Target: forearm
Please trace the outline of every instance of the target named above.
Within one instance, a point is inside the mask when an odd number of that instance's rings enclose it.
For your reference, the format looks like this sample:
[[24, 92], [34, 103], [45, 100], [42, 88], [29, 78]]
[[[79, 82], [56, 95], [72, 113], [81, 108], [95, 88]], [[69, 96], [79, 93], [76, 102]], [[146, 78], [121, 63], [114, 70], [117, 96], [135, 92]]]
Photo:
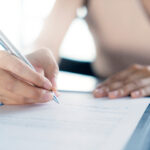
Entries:
[[142, 5], [148, 16], [149, 18], [150, 16], [150, 1], [148, 0], [141, 0]]
[[59, 49], [63, 39], [71, 23], [76, 16], [76, 11], [82, 4], [82, 0], [61, 0], [57, 0], [54, 7], [52, 11], [46, 19], [42, 30], [40, 34], [35, 43], [35, 47], [37, 48], [42, 47], [46, 47], [51, 49], [56, 59], [59, 60]]

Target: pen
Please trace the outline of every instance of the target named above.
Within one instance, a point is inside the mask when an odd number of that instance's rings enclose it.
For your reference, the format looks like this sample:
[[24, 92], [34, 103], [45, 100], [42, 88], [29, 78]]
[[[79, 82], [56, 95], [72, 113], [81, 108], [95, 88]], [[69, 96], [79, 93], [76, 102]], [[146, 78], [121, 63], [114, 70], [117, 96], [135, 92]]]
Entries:
[[[32, 64], [30, 63], [26, 57], [22, 54], [21, 53], [10, 41], [9, 39], [8, 41], [8, 39], [0, 29], [0, 45], [7, 51], [11, 54], [14, 55], [19, 58], [23, 61], [28, 65], [29, 65], [32, 70], [36, 71]], [[53, 98], [54, 101], [59, 104], [59, 102], [54, 92], [52, 92]]]

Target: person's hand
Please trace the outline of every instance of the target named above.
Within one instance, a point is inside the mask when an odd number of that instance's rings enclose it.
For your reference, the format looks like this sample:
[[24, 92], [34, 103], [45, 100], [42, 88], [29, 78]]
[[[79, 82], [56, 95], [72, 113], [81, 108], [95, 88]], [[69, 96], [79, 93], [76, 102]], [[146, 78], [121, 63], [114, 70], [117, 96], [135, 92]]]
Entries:
[[[4, 51], [0, 51], [0, 101], [4, 104], [24, 104], [39, 103], [46, 102], [50, 100], [52, 100], [52, 95], [50, 91], [55, 85], [54, 78], [58, 70], [57, 64], [55, 63], [54, 59], [51, 54], [48, 50], [43, 50], [43, 49], [28, 55], [28, 59], [30, 59], [31, 63], [35, 66], [37, 70], [38, 72], [32, 70], [29, 66], [15, 56], [11, 55], [8, 53]], [[44, 72], [46, 75], [46, 77], [43, 76]], [[38, 73], [39, 72], [42, 72], [40, 73], [42, 74]]]
[[56, 82], [55, 79], [57, 75], [59, 69], [55, 59], [52, 53], [49, 49], [45, 48], [43, 48], [36, 51], [26, 56], [29, 61], [30, 61], [37, 71], [38, 72], [47, 78], [52, 84], [52, 88], [55, 92], [57, 88], [56, 86]]
[[97, 86], [93, 93], [96, 98], [104, 97], [108, 97], [107, 96], [111, 99], [115, 98], [119, 98], [127, 96], [131, 95], [130, 96], [133, 98], [138, 98], [148, 96], [150, 96], [150, 66], [134, 65], [127, 69], [108, 78], [107, 80]]

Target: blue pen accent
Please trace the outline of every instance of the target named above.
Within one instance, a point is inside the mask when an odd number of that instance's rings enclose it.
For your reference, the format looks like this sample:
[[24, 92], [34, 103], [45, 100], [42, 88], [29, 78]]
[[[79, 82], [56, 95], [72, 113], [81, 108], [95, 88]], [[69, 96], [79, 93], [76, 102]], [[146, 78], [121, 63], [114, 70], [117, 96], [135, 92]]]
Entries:
[[0, 106], [2, 106], [3, 105], [0, 101]]
[[[29, 65], [32, 70], [37, 71], [35, 69], [25, 56], [22, 54], [21, 53], [8, 39], [0, 30], [0, 45], [2, 45], [2, 47], [5, 47], [3, 48], [11, 54], [14, 55], [19, 58], [23, 61], [28, 65]], [[57, 103], [59, 104], [59, 102], [55, 94], [53, 93], [55, 92], [52, 92], [53, 96], [53, 100]]]
[[57, 98], [54, 94], [53, 92], [53, 98], [56, 103], [60, 104]]

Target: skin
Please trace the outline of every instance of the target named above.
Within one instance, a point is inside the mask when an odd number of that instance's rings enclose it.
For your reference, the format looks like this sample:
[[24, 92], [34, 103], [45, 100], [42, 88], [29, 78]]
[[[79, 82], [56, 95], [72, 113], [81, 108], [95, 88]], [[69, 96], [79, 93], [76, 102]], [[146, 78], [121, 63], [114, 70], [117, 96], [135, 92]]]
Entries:
[[4, 104], [24, 104], [43, 103], [52, 100], [52, 95], [50, 91], [51, 90], [56, 88], [55, 78], [58, 71], [58, 67], [54, 59], [54, 58], [50, 52], [50, 50], [45, 49], [41, 49], [27, 56], [29, 60], [34, 66], [35, 67], [37, 72], [36, 72], [29, 68], [30, 67], [16, 57], [4, 51], [0, 51], [0, 86], [0, 101]]
[[141, 0], [141, 3], [144, 9], [148, 16], [149, 18], [150, 12], [150, 2], [147, 0]]
[[[142, 97], [150, 95], [150, 52], [150, 24], [149, 20], [150, 10], [150, 4], [149, 0], [140, 0], [142, 1], [134, 0], [108, 0], [110, 1], [102, 0], [89, 0], [89, 4], [87, 5], [88, 13], [85, 19], [87, 23], [95, 41], [96, 49], [97, 54], [95, 60], [92, 65], [93, 69], [98, 76], [107, 78], [107, 80], [99, 84], [95, 90], [93, 91], [93, 95], [98, 98], [106, 96], [110, 98], [118, 98], [130, 95], [131, 97], [135, 98]], [[59, 61], [59, 48], [68, 29], [72, 22], [76, 16], [77, 9], [86, 4], [84, 0], [57, 0], [51, 14], [46, 18], [45, 23], [41, 32], [35, 43], [35, 47], [39, 48], [40, 47], [45, 46], [51, 49], [58, 63]]]
[[[99, 84], [94, 92], [93, 93], [96, 98], [107, 96], [112, 99], [117, 98], [118, 98], [130, 95], [133, 98], [138, 98], [148, 96], [150, 95], [150, 66], [148, 65], [139, 65], [135, 64], [137, 65], [132, 65], [132, 66], [120, 72], [115, 74], [110, 77], [105, 81], [101, 84]], [[145, 13], [149, 19], [150, 11], [150, 2], [147, 0], [142, 0], [141, 3]]]
[[96, 98], [108, 96], [111, 99], [124, 97], [129, 95], [133, 98], [138, 98], [150, 95], [150, 66], [134, 65], [130, 67], [129, 68], [110, 77], [105, 81], [97, 86], [96, 90], [93, 93]]

